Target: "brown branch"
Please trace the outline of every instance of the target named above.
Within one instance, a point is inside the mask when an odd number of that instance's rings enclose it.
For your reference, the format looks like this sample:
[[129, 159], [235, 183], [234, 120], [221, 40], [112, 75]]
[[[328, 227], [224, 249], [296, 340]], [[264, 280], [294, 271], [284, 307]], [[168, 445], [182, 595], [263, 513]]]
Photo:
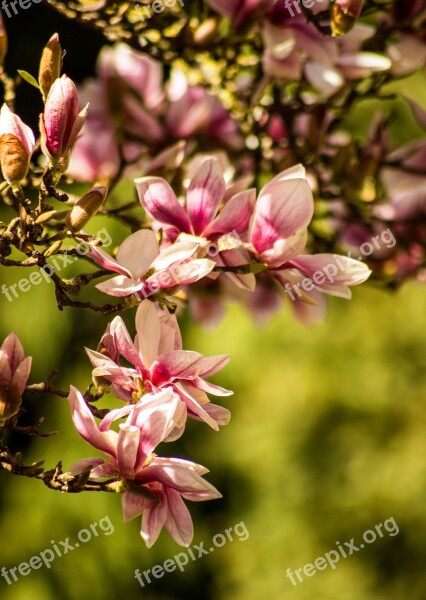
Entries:
[[44, 461], [38, 461], [28, 466], [22, 465], [22, 457], [19, 453], [14, 456], [5, 448], [0, 449], [0, 470], [4, 470], [13, 475], [21, 476], [41, 480], [49, 488], [58, 491], [69, 493], [93, 492], [94, 491], [100, 492], [121, 493], [125, 488], [121, 480], [112, 479], [102, 482], [93, 482], [87, 480], [88, 474], [87, 470], [78, 475], [72, 475], [69, 473], [64, 473], [62, 469], [62, 462], [60, 461], [54, 469], [44, 471], [42, 465]]

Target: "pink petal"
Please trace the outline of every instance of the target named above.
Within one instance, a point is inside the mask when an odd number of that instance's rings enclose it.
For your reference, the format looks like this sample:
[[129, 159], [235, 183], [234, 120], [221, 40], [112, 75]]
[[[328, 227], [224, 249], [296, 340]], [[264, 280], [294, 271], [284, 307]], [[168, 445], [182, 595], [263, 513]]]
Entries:
[[181, 414], [179, 395], [178, 397], [170, 388], [152, 396], [154, 402], [152, 406], [144, 404], [143, 400], [135, 407], [133, 412], [129, 416], [127, 423], [137, 427], [140, 431], [140, 437], [135, 468], [135, 472], [144, 471], [143, 467], [145, 462], [155, 449], [168, 435], [174, 428]]
[[121, 408], [110, 410], [106, 416], [102, 420], [99, 425], [99, 430], [102, 432], [109, 430], [113, 422], [121, 418], [126, 417], [133, 411], [135, 405], [128, 405]]
[[354, 79], [365, 78], [376, 72], [386, 71], [392, 66], [392, 62], [387, 57], [371, 52], [358, 52], [353, 54], [346, 54], [339, 57], [336, 64], [342, 71], [345, 76], [350, 79]]
[[137, 279], [143, 276], [148, 270], [159, 253], [159, 249], [155, 234], [150, 230], [142, 229], [130, 235], [120, 246], [117, 252], [117, 261], [125, 267], [131, 274], [133, 279]]
[[129, 492], [122, 493], [122, 503], [123, 521], [127, 522], [142, 514], [143, 511], [153, 504], [146, 498]]
[[168, 510], [167, 517], [165, 523], [165, 527], [172, 538], [177, 544], [188, 548], [192, 541], [194, 533], [192, 519], [188, 509], [177, 491], [165, 487], [165, 493], [167, 498]]
[[70, 386], [70, 392], [68, 399], [71, 411], [71, 415], [75, 426], [78, 432], [84, 440], [94, 447], [113, 457], [115, 456], [115, 448], [113, 444], [105, 433], [100, 432], [95, 420], [82, 395], [74, 386]]
[[155, 274], [146, 280], [141, 287], [141, 293], [147, 297], [161, 289], [165, 289], [176, 286], [181, 286], [187, 284], [194, 283], [205, 276], [212, 271], [216, 264], [215, 262], [207, 259], [195, 259], [188, 262], [174, 265], [166, 270]]
[[[331, 284], [340, 286], [353, 285], [357, 285], [364, 282], [370, 276], [371, 272], [367, 265], [357, 260], [343, 256], [328, 254], [319, 254], [311, 256], [305, 255], [295, 257], [291, 262], [291, 265], [296, 267], [309, 277], [313, 276], [316, 272], [325, 274], [325, 285]], [[320, 283], [319, 288], [322, 288]]]
[[231, 418], [231, 412], [227, 409], [221, 406], [212, 403], [208, 403], [205, 407], [205, 411], [209, 414], [209, 416], [215, 420], [218, 425], [223, 426], [227, 425]]
[[[249, 261], [238, 249], [222, 251], [217, 259], [217, 264], [220, 266], [224, 266], [233, 267], [247, 265]], [[253, 273], [243, 274], [229, 272], [225, 272], [226, 276], [238, 287], [243, 290], [253, 292], [256, 286], [256, 279]]]
[[160, 318], [161, 324], [161, 335], [158, 352], [158, 355], [182, 349], [182, 340], [178, 322], [175, 315], [166, 314]]
[[223, 177], [222, 171], [218, 163], [212, 159], [208, 159], [202, 165], [198, 173], [191, 181], [187, 194], [187, 210], [192, 226], [193, 231], [195, 235], [201, 235], [208, 225], [213, 219], [225, 193], [226, 187]]
[[92, 246], [89, 253], [89, 257], [97, 264], [101, 267], [108, 270], [115, 272], [130, 278], [132, 273], [125, 268], [99, 247]]
[[154, 304], [148, 300], [144, 300], [139, 306], [136, 313], [136, 326], [138, 350], [143, 363], [146, 367], [150, 367], [157, 357], [161, 333], [160, 319]]
[[344, 86], [345, 80], [338, 70], [329, 65], [324, 65], [314, 62], [308, 62], [305, 66], [305, 75], [308, 82], [317, 90], [326, 97], [328, 97], [335, 93]]
[[10, 384], [12, 380], [12, 373], [9, 362], [8, 355], [4, 352], [0, 350], [0, 383], [5, 383]]
[[266, 186], [266, 190], [261, 190], [255, 209], [255, 215], [251, 232], [251, 241], [259, 254], [273, 247], [277, 240], [289, 238], [301, 229], [305, 229], [312, 219], [314, 206], [312, 192], [305, 179], [290, 179]]
[[193, 378], [197, 376], [201, 366], [201, 362], [204, 357], [200, 353], [181, 350], [160, 355], [151, 368], [151, 380], [158, 388], [176, 379], [183, 378]]
[[100, 291], [109, 295], [119, 297], [123, 297], [128, 296], [139, 291], [143, 286], [142, 282], [136, 281], [125, 276], [120, 275], [98, 284], [94, 287]]
[[140, 364], [139, 356], [123, 320], [122, 318], [118, 316], [113, 319], [110, 326], [110, 332], [114, 339], [114, 343], [117, 350], [127, 361], [136, 366]]
[[133, 479], [137, 457], [140, 439], [142, 433], [137, 427], [127, 424], [120, 424], [120, 429], [118, 437], [116, 455], [117, 464], [120, 475], [125, 479]]
[[166, 269], [175, 263], [186, 260], [192, 257], [198, 248], [199, 244], [196, 242], [177, 242], [162, 250], [158, 257], [153, 262], [151, 266], [157, 270], [162, 270]]
[[135, 183], [140, 201], [143, 206], [153, 219], [161, 223], [175, 226], [181, 232], [191, 233], [191, 228], [190, 223], [187, 215], [184, 209], [180, 204], [175, 194], [170, 186], [163, 178], [157, 177], [145, 177], [135, 180]]
[[226, 396], [233, 395], [233, 391], [229, 390], [206, 381], [200, 377], [198, 377], [193, 380], [193, 385], [194, 385], [206, 393], [211, 394], [218, 396]]
[[0, 350], [5, 352], [8, 358], [9, 364], [12, 372], [16, 370], [16, 369], [25, 358], [25, 354], [21, 343], [16, 333], [12, 331], [7, 337], [4, 341], [0, 348]]
[[208, 238], [219, 235], [235, 231], [241, 236], [247, 233], [254, 206], [256, 201], [256, 190], [250, 189], [239, 193], [228, 200], [220, 214], [207, 227], [203, 235]]
[[92, 468], [90, 476], [90, 479], [97, 479], [108, 476], [115, 475], [116, 471], [115, 467], [101, 458], [91, 458], [83, 459], [78, 461], [72, 465], [69, 471], [72, 475], [77, 475], [81, 473], [86, 469], [91, 466]]
[[219, 428], [217, 422], [213, 419], [205, 409], [205, 405], [201, 406], [194, 397], [191, 392], [195, 389], [189, 386], [180, 384], [176, 384], [175, 387], [179, 392], [183, 401], [186, 403], [190, 416], [193, 416], [206, 423], [213, 429], [218, 432]]
[[11, 134], [18, 138], [23, 145], [29, 157], [31, 157], [34, 148], [35, 142], [34, 132], [25, 124], [23, 122], [18, 115], [14, 114], [6, 104], [3, 104], [0, 114], [0, 136], [4, 134]]
[[144, 510], [142, 518], [141, 535], [149, 549], [150, 549], [157, 540], [166, 520], [168, 511], [167, 506], [167, 502], [164, 493], [161, 493], [159, 504], [150, 503], [152, 504]]
[[28, 357], [23, 360], [15, 371], [12, 378], [12, 384], [16, 385], [21, 395], [24, 392], [26, 385], [31, 369], [32, 361], [32, 357]]
[[277, 239], [271, 248], [263, 252], [260, 256], [261, 260], [272, 268], [277, 268], [290, 260], [294, 257], [302, 254], [306, 246], [307, 240], [307, 229], [300, 229], [293, 234], [292, 236], [285, 239]]
[[188, 499], [195, 501], [202, 501], [221, 497], [221, 494], [209, 483], [205, 480], [194, 470], [190, 468], [177, 465], [167, 459], [163, 459], [158, 465], [154, 459], [151, 465], [145, 468], [138, 477], [138, 481], [155, 482], [163, 483], [166, 487], [170, 487], [176, 490]]
[[217, 355], [215, 356], [205, 357], [201, 360], [200, 369], [198, 373], [199, 377], [208, 377], [212, 375], [226, 366], [230, 359], [230, 355]]

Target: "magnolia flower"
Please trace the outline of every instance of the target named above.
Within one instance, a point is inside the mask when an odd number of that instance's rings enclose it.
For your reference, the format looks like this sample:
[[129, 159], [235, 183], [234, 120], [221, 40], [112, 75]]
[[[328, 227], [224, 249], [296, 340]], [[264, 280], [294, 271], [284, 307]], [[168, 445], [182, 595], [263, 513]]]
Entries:
[[220, 493], [201, 476], [209, 471], [196, 463], [176, 458], [162, 458], [153, 453], [155, 449], [175, 427], [178, 408], [180, 402], [178, 396], [169, 389], [156, 394], [147, 394], [143, 403], [138, 404], [130, 414], [125, 423], [120, 425], [118, 433], [110, 429], [102, 422], [98, 426], [81, 393], [76, 388], [71, 387], [68, 399], [74, 424], [78, 432], [85, 441], [105, 454], [108, 459], [96, 458], [85, 459], [73, 465], [70, 472], [75, 475], [90, 467], [90, 479], [99, 479], [105, 477], [114, 477], [123, 481], [125, 491], [122, 495], [123, 518], [126, 522], [142, 514], [141, 535], [148, 547], [153, 546], [164, 526], [176, 543], [189, 547], [193, 537], [193, 527], [192, 520], [182, 498], [195, 501], [202, 501], [221, 497]]
[[381, 219], [400, 222], [409, 221], [423, 218], [426, 214], [426, 181], [424, 175], [424, 169], [426, 162], [426, 142], [423, 138], [403, 146], [386, 156], [388, 165], [381, 170], [381, 178], [384, 184], [387, 195], [387, 202], [374, 207], [374, 214]]
[[265, 263], [268, 267], [268, 272], [286, 291], [300, 313], [308, 309], [302, 303], [315, 306], [324, 306], [320, 294], [324, 293], [349, 299], [351, 294], [347, 286], [357, 285], [365, 281], [371, 273], [368, 267], [359, 261], [346, 257], [329, 254], [321, 254], [309, 256], [303, 254], [307, 238], [307, 227], [312, 219], [314, 206], [312, 192], [305, 178], [305, 170], [300, 164], [279, 174], [261, 190], [255, 208], [249, 238], [253, 253], [259, 262]]
[[229, 233], [235, 233], [243, 237], [247, 232], [255, 200], [255, 190], [242, 191], [225, 202], [226, 185], [221, 168], [216, 160], [210, 159], [204, 161], [191, 181], [187, 191], [185, 207], [181, 205], [174, 192], [166, 181], [159, 177], [145, 177], [134, 180], [142, 207], [157, 223], [168, 227], [168, 235], [176, 240], [180, 232], [208, 240], [214, 240]]
[[[204, 421], [216, 430], [229, 422], [230, 413], [227, 409], [210, 403], [206, 393], [211, 393], [218, 396], [229, 396], [232, 392], [205, 381], [205, 377], [212, 375], [226, 365], [230, 357], [226, 355], [205, 357], [196, 352], [182, 350], [182, 341], [176, 317], [167, 313], [159, 314], [152, 302], [146, 299], [139, 305], [136, 315], [136, 339], [132, 341], [123, 321], [120, 317], [116, 317], [109, 326], [101, 341], [99, 351], [86, 350], [94, 368], [93, 375], [95, 379], [101, 377], [112, 383], [113, 392], [120, 398], [130, 403], [134, 402], [135, 398], [144, 400], [142, 393], [159, 391], [164, 388], [172, 388], [185, 404], [190, 417]], [[110, 412], [108, 419], [119, 418], [128, 414], [134, 408], [130, 405], [125, 408]], [[185, 422], [173, 434], [173, 440], [182, 435]], [[118, 363], [121, 355], [133, 368], [123, 367]]]
[[234, 149], [239, 149], [242, 145], [242, 140], [235, 123], [216, 96], [207, 92], [202, 86], [190, 86], [184, 72], [174, 69], [167, 87], [167, 95], [169, 102], [166, 115], [166, 122], [168, 130], [176, 139], [184, 139], [198, 134], [205, 135], [207, 139], [212, 139]]
[[42, 138], [42, 148], [45, 155], [53, 159], [66, 158], [72, 148], [85, 121], [87, 113], [87, 105], [83, 110], [79, 112], [78, 107], [78, 94], [75, 85], [71, 79], [64, 74], [62, 77], [55, 80], [51, 87], [47, 97], [44, 112], [41, 116], [40, 123], [40, 127]]
[[32, 361], [32, 357], [25, 357], [23, 347], [16, 334], [13, 331], [4, 341], [0, 348], [0, 423], [9, 418], [18, 412], [21, 401], [21, 397], [25, 389], [28, 378], [30, 373]]
[[[86, 81], [81, 89], [81, 96], [91, 106], [83, 136], [78, 139], [71, 160], [69, 172], [76, 180], [91, 181], [113, 177], [119, 169], [121, 152], [128, 162], [136, 162], [148, 143], [152, 157], [163, 150], [166, 139], [172, 144], [181, 139], [196, 136], [212, 139], [233, 148], [241, 147], [241, 140], [236, 124], [215, 96], [206, 92], [202, 87], [189, 85], [186, 76], [175, 68], [167, 85], [163, 80], [163, 68], [161, 63], [140, 52], [135, 51], [122, 43], [101, 49], [97, 63], [98, 79]], [[150, 170], [142, 167], [145, 173]]]
[[343, 88], [347, 80], [365, 78], [376, 72], [384, 71], [390, 68], [391, 62], [388, 58], [376, 53], [360, 51], [362, 43], [376, 32], [372, 26], [356, 25], [351, 32], [338, 40], [321, 35], [315, 26], [307, 21], [302, 13], [290, 17], [282, 4], [276, 3], [263, 29], [265, 48], [263, 63], [265, 72], [273, 77], [291, 81], [299, 81], [304, 76], [316, 91], [327, 97]]
[[101, 291], [113, 296], [126, 296], [138, 293], [139, 297], [147, 297], [161, 290], [168, 290], [198, 281], [212, 271], [216, 263], [210, 260], [193, 258], [198, 248], [198, 242], [184, 242], [174, 244], [161, 252], [155, 234], [150, 230], [139, 230], [128, 237], [120, 246], [117, 252], [117, 261], [98, 247], [92, 247], [89, 256], [101, 267], [119, 274], [119, 275], [95, 286]]
[[30, 159], [34, 149], [35, 143], [34, 135], [31, 129], [23, 123], [19, 116], [13, 113], [6, 104], [3, 104], [0, 114], [0, 160], [2, 172], [5, 179], [12, 185], [20, 182], [26, 175], [28, 171]]
[[[244, 190], [230, 197], [226, 197], [226, 186], [221, 168], [215, 159], [207, 159], [201, 165], [196, 174], [191, 180], [186, 196], [186, 204], [182, 206], [170, 186], [164, 179], [157, 177], [145, 177], [134, 180], [143, 209], [155, 220], [154, 226], [158, 228], [165, 225], [166, 240], [175, 240], [180, 235], [180, 239], [195, 239], [216, 262], [220, 266], [237, 266], [247, 263], [233, 248], [241, 245], [241, 240], [246, 236], [256, 197], [255, 189]], [[241, 275], [227, 272], [228, 277], [244, 289], [254, 289], [255, 281], [253, 274]], [[208, 242], [219, 240], [212, 248]]]

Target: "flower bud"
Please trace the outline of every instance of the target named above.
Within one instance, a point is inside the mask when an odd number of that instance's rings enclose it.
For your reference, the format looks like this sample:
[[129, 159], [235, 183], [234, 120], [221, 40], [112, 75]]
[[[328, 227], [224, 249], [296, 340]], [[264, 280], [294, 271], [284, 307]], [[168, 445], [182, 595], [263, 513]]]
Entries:
[[3, 65], [4, 59], [6, 55], [8, 47], [8, 40], [6, 32], [4, 25], [3, 19], [0, 12], [0, 65]]
[[6, 181], [12, 185], [18, 183], [25, 178], [29, 167], [29, 163], [33, 150], [35, 142], [34, 136], [30, 128], [23, 123], [21, 119], [10, 110], [5, 103], [0, 111], [0, 163], [2, 172]]
[[353, 27], [362, 10], [363, 4], [363, 0], [336, 0], [336, 1], [332, 9], [332, 19], [331, 23], [332, 33], [335, 37], [343, 35], [349, 32]]
[[49, 40], [42, 53], [39, 70], [39, 77], [38, 81], [44, 102], [46, 101], [48, 94], [54, 82], [59, 78], [62, 65], [62, 49], [59, 42], [59, 38], [58, 34], [54, 34]]
[[79, 114], [78, 109], [78, 95], [76, 87], [72, 80], [65, 75], [60, 78], [55, 80], [50, 89], [46, 102], [44, 112], [41, 116], [40, 127], [42, 137], [41, 142], [43, 153], [48, 157], [52, 159], [67, 158], [85, 121], [87, 113], [87, 105]]
[[0, 386], [0, 426], [2, 425], [9, 419], [18, 413], [22, 402], [22, 398], [17, 387], [12, 384], [2, 383]]
[[12, 185], [19, 183], [27, 174], [29, 163], [29, 159], [24, 146], [17, 137], [11, 134], [3, 134], [0, 138], [0, 164], [2, 173], [5, 180]]
[[76, 203], [67, 216], [66, 223], [69, 229], [74, 233], [80, 231], [93, 216], [98, 212], [105, 200], [108, 189], [103, 186], [98, 186], [93, 188], [87, 193]]

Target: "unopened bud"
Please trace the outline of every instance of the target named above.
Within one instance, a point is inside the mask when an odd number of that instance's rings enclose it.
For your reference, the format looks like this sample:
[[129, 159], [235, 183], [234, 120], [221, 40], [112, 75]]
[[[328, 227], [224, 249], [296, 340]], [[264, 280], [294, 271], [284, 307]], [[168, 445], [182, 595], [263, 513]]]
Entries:
[[332, 33], [335, 37], [341, 36], [347, 33], [352, 29], [361, 13], [363, 5], [363, 0], [336, 0], [336, 2], [333, 6], [332, 11], [332, 19], [331, 23]]
[[66, 160], [84, 124], [87, 114], [87, 105], [82, 111], [78, 112], [78, 94], [76, 86], [70, 78], [64, 75], [52, 83], [45, 105], [44, 111], [40, 118], [41, 141], [41, 147], [44, 154], [55, 162], [61, 159]]
[[17, 137], [12, 134], [4, 134], [0, 136], [0, 164], [4, 179], [12, 185], [20, 182], [26, 176], [29, 165], [29, 156], [23, 144]]
[[46, 101], [50, 89], [55, 80], [59, 78], [62, 65], [62, 49], [59, 42], [59, 38], [58, 34], [54, 34], [50, 39], [43, 50], [39, 70], [39, 80], [38, 80], [41, 92], [42, 92], [43, 100]]
[[44, 257], [48, 258], [49, 257], [57, 253], [61, 247], [63, 242], [62, 240], [57, 240], [49, 247], [44, 253]]
[[22, 399], [18, 389], [15, 385], [11, 384], [6, 384], [2, 383], [4, 384], [0, 384], [0, 425], [4, 424], [6, 421], [18, 413], [21, 405]]
[[98, 212], [105, 200], [108, 191], [107, 187], [102, 186], [98, 186], [93, 188], [78, 201], [70, 211], [66, 219], [66, 223], [69, 229], [74, 233], [80, 231], [93, 216]]
[[36, 224], [41, 224], [49, 221], [57, 216], [58, 212], [59, 211], [53, 210], [40, 214], [35, 221]]

